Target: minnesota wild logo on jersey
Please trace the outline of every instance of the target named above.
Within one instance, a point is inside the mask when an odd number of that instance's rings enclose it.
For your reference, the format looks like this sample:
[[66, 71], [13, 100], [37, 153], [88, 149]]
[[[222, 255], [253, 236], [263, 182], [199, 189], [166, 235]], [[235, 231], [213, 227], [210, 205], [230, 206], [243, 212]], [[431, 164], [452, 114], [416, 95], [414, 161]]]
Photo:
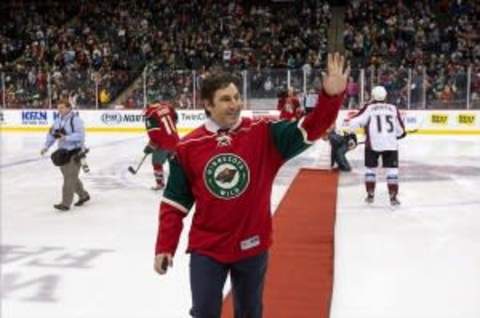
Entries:
[[248, 167], [243, 159], [237, 155], [229, 153], [225, 153], [214, 156], [207, 164], [204, 170], [204, 181], [207, 188], [215, 197], [226, 200], [235, 198], [241, 195], [247, 188], [250, 180], [250, 172]]

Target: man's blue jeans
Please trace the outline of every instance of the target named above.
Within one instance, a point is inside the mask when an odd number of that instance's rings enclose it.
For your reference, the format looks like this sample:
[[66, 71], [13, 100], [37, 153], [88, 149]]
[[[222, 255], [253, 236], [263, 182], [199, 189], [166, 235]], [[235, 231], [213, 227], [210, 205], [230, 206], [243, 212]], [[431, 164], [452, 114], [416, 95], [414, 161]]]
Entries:
[[191, 253], [190, 264], [190, 278], [192, 297], [192, 306], [191, 315], [196, 318], [220, 318], [223, 299], [222, 291], [228, 274], [230, 273], [232, 288], [232, 293], [234, 306], [235, 318], [262, 318], [262, 300], [264, 283], [268, 260], [268, 252], [233, 263], [223, 264], [209, 257], [195, 253]]

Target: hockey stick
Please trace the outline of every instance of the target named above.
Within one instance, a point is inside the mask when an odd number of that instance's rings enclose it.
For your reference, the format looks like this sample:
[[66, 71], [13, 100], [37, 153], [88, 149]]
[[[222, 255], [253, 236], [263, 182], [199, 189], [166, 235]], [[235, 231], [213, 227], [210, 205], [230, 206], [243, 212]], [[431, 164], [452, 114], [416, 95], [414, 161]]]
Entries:
[[141, 160], [138, 164], [136, 168], [136, 169], [131, 166], [128, 167], [128, 171], [133, 174], [136, 174], [139, 170], [145, 160], [148, 155], [149, 154], [145, 154]]

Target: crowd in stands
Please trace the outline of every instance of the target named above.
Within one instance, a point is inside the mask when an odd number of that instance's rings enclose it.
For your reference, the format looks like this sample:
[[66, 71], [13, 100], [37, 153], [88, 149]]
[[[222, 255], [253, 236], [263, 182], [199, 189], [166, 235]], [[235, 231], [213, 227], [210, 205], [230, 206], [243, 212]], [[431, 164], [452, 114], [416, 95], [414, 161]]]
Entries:
[[[42, 2], [23, 1], [2, 10], [8, 24], [1, 26], [2, 47], [0, 71], [5, 74], [6, 92], [9, 106], [45, 107], [47, 97], [54, 102], [65, 95], [72, 96], [83, 106], [107, 105], [117, 98], [140, 76], [147, 65], [154, 65], [155, 72], [149, 81], [153, 86], [158, 82], [156, 77], [165, 78], [161, 73], [176, 70], [197, 70], [199, 75], [213, 65], [222, 65], [233, 69], [299, 67], [307, 63], [318, 67], [327, 49], [327, 31], [330, 15], [330, 7], [323, 1], [310, 0], [273, 4], [269, 1], [185, 0], [177, 1], [159, 0], [131, 1], [127, 0], [98, 2], [91, 0], [84, 0], [71, 3], [51, 0]], [[172, 85], [162, 90], [178, 98], [189, 86], [179, 87]], [[131, 98], [132, 103], [136, 104], [138, 97], [138, 93]], [[47, 81], [52, 86], [48, 96]]]
[[[319, 87], [320, 70], [324, 66], [327, 49], [328, 28], [333, 15], [327, 0], [302, 0], [286, 2], [266, 0], [145, 0], [141, 1], [121, 0], [63, 2], [59, 0], [32, 1], [16, 0], [0, 6], [0, 16], [4, 22], [0, 27], [0, 71], [2, 84], [0, 102], [8, 107], [48, 107], [66, 96], [81, 108], [105, 108], [120, 103], [127, 108], [138, 108], [151, 101], [161, 99], [175, 99], [179, 107], [187, 109], [193, 107], [194, 91], [211, 67], [222, 67], [247, 77], [247, 94], [253, 98], [272, 98], [289, 84], [302, 90], [305, 73], [307, 89]], [[349, 107], [357, 107], [359, 102], [359, 69], [365, 69], [366, 84], [381, 84], [387, 86], [395, 102], [405, 105], [408, 95], [413, 106], [418, 105], [426, 98], [429, 105], [451, 105], [454, 100], [465, 104], [468, 66], [472, 66], [472, 101], [479, 100], [480, 74], [479, 3], [466, 1], [351, 0], [346, 7], [344, 45], [354, 71], [347, 90]], [[287, 84], [287, 69], [292, 77]]]
[[65, 24], [76, 12], [75, 4], [68, 8], [50, 2], [47, 7], [14, 2], [2, 3], [0, 11], [0, 16], [2, 20], [0, 36], [1, 40], [0, 69], [3, 74], [2, 80], [6, 91], [7, 103], [12, 106], [23, 105], [27, 98], [38, 104], [41, 101], [45, 100], [47, 96], [47, 88], [49, 65], [42, 62], [47, 59], [50, 52], [48, 48], [53, 42], [52, 36], [60, 26]]
[[394, 102], [406, 105], [408, 70], [412, 70], [410, 86], [411, 103], [413, 107], [419, 107], [425, 99], [430, 107], [455, 106], [455, 101], [464, 106], [467, 95], [467, 68], [472, 65], [472, 100], [479, 103], [480, 67], [480, 1], [443, 1], [423, 0], [419, 1], [395, 0], [351, 0], [347, 7], [345, 17], [344, 45], [354, 68], [373, 69], [367, 75], [375, 77], [375, 81], [366, 81], [382, 84], [393, 94]]

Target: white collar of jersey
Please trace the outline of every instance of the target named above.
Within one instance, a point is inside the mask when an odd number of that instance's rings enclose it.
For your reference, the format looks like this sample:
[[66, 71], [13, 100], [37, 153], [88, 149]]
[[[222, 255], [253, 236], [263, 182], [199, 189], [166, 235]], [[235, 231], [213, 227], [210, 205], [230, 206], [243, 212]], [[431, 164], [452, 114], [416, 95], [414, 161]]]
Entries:
[[[222, 129], [216, 122], [209, 117], [209, 118], [206, 119], [205, 126], [206, 130], [213, 133], [217, 133], [218, 131], [218, 130]], [[227, 131], [232, 131], [239, 127], [241, 123], [242, 119], [240, 117], [239, 120]]]

